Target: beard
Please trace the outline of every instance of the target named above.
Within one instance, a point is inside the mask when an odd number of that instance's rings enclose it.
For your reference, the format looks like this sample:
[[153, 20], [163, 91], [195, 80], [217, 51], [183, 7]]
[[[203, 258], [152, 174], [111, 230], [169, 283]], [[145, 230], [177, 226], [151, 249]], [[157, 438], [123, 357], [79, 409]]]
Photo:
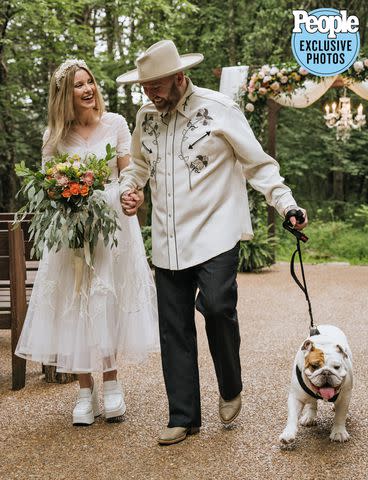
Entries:
[[174, 80], [172, 85], [168, 94], [167, 99], [160, 97], [155, 97], [151, 100], [154, 104], [157, 110], [162, 113], [164, 112], [166, 113], [172, 111], [176, 106], [181, 98], [182, 95]]

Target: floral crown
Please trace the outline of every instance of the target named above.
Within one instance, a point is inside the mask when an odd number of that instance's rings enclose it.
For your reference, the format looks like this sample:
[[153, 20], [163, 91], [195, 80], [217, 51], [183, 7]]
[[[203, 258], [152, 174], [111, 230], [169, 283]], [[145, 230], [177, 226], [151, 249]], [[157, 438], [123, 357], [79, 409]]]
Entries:
[[61, 81], [65, 76], [68, 70], [75, 65], [81, 68], [83, 68], [88, 69], [87, 65], [84, 60], [74, 59], [69, 59], [60, 65], [55, 74], [55, 79], [57, 87], [60, 88]]

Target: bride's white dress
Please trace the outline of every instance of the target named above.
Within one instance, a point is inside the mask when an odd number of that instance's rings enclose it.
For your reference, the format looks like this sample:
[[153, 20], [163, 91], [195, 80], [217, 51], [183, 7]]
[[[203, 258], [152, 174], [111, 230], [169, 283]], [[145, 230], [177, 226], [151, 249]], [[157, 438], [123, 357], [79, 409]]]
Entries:
[[[78, 269], [78, 262], [72, 249], [64, 249], [58, 252], [46, 252], [40, 262], [23, 329], [15, 352], [18, 356], [50, 365], [56, 365], [59, 372], [80, 372], [107, 371], [116, 369], [116, 356], [121, 353], [125, 361], [139, 361], [145, 359], [148, 353], [159, 349], [156, 293], [152, 273], [148, 265], [137, 217], [127, 217], [122, 212], [119, 199], [118, 170], [115, 158], [108, 163], [112, 171], [111, 182], [104, 188], [107, 202], [116, 209], [121, 229], [118, 233], [118, 246], [110, 249], [99, 242], [95, 249], [94, 270], [89, 269], [82, 261], [83, 267]], [[99, 158], [105, 157], [105, 148], [108, 143], [116, 148], [119, 157], [129, 153], [130, 135], [125, 119], [118, 114], [104, 113], [98, 125], [87, 140], [75, 133], [70, 133], [67, 139], [57, 148], [61, 152], [77, 153], [82, 159], [93, 152]], [[81, 280], [80, 288], [75, 285], [76, 269]]]

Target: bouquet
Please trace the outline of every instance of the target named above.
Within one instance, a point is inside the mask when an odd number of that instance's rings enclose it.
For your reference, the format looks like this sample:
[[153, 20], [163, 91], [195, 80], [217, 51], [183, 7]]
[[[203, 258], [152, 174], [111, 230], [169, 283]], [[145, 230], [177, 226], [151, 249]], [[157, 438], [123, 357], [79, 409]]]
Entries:
[[91, 266], [95, 247], [99, 238], [103, 238], [105, 246], [117, 246], [116, 230], [120, 228], [117, 223], [117, 215], [114, 209], [108, 205], [102, 192], [110, 174], [108, 163], [115, 155], [114, 149], [108, 143], [105, 158], [99, 159], [94, 155], [89, 156], [82, 162], [78, 155], [61, 154], [53, 157], [45, 163], [40, 170], [33, 170], [27, 167], [24, 161], [15, 165], [16, 174], [22, 179], [22, 185], [18, 195], [22, 193], [28, 201], [16, 214], [16, 221], [22, 219], [28, 212], [33, 214], [29, 230], [33, 246], [31, 254], [41, 259], [45, 246], [57, 252], [64, 247], [76, 250], [83, 248], [86, 263]]

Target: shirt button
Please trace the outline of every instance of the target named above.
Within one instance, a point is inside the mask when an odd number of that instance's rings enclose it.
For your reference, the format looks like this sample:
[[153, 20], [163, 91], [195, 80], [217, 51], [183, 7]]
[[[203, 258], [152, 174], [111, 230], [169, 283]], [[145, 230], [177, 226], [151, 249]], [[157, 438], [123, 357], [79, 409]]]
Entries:
[[171, 174], [172, 173], [168, 172], [168, 176], [171, 176]]
[[171, 193], [168, 193], [168, 197], [171, 197]]
[[174, 136], [173, 135], [173, 133], [170, 133], [170, 137]]
[[173, 238], [173, 235], [171, 233], [170, 238]]
[[170, 219], [172, 215], [169, 213], [168, 217], [169, 216]]

